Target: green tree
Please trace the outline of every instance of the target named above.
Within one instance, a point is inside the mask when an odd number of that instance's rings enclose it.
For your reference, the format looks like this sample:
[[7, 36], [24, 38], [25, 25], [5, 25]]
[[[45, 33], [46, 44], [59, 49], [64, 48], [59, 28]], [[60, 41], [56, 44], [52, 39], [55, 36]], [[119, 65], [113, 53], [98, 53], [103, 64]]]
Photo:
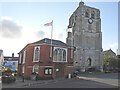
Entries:
[[118, 69], [118, 60], [119, 60], [117, 56], [104, 56], [103, 59], [103, 67], [104, 65], [103, 69], [106, 71], [107, 70], [113, 70]]

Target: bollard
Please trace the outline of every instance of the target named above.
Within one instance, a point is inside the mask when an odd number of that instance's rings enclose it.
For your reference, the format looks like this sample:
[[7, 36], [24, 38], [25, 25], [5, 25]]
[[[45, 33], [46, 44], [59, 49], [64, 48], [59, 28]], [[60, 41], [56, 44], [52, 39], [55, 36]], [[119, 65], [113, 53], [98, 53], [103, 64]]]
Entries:
[[71, 79], [71, 74], [68, 74], [68, 78]]

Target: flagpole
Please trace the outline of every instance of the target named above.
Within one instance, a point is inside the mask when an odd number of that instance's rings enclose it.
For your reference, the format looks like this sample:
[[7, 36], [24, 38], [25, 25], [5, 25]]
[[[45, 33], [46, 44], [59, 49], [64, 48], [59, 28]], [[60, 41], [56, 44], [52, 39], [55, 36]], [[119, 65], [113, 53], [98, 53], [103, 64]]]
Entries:
[[51, 31], [51, 48], [50, 53], [50, 57], [52, 57], [52, 40], [53, 28], [53, 21], [52, 19]]

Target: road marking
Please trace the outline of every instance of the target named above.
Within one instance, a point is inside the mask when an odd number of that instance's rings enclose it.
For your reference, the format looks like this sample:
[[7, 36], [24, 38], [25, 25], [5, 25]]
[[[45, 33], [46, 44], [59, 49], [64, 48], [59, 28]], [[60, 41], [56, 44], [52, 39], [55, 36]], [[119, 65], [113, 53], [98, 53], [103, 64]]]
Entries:
[[91, 80], [94, 81], [107, 84], [115, 86], [119, 87], [118, 86], [118, 79], [105, 79], [97, 78], [89, 77], [77, 76], [79, 79]]

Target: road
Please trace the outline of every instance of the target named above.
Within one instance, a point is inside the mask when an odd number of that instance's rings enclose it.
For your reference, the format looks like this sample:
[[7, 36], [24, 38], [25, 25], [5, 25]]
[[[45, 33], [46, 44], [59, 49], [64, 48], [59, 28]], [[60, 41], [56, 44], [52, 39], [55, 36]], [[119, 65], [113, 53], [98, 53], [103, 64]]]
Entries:
[[47, 83], [38, 85], [35, 85], [27, 87], [25, 88], [118, 88], [118, 75], [117, 73], [114, 73], [110, 74], [84, 74], [77, 76], [77, 78], [68, 79], [62, 80], [57, 80], [51, 83]]

